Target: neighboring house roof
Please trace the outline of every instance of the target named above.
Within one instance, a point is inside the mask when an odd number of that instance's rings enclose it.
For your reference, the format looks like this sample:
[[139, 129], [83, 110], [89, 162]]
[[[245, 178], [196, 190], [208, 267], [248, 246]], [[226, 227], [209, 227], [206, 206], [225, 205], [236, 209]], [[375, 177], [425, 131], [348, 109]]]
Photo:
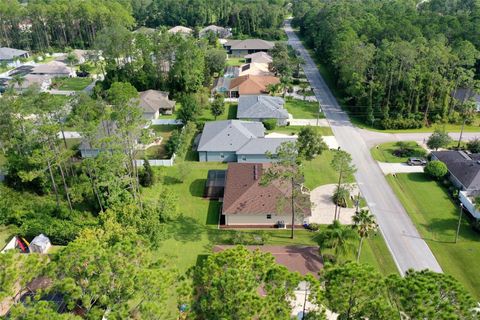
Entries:
[[468, 154], [462, 151], [435, 151], [431, 153], [438, 159], [446, 164], [449, 171], [465, 188], [467, 190], [480, 190], [480, 154]]
[[237, 66], [227, 66], [224, 73], [224, 77], [231, 78], [235, 78], [239, 76], [240, 74], [240, 68]]
[[477, 107], [477, 111], [480, 111], [480, 94], [475, 92], [471, 89], [467, 88], [460, 88], [451, 94], [456, 99], [461, 102], [465, 102], [469, 100], [471, 100], [475, 103]]
[[269, 69], [269, 65], [266, 63], [255, 63], [251, 62], [253, 63], [248, 63], [241, 66], [240, 69], [239, 74], [240, 76], [244, 75], [265, 76], [272, 76], [273, 74]]
[[244, 57], [246, 59], [251, 59], [251, 62], [256, 63], [271, 63], [273, 60], [271, 56], [267, 53], [262, 51], [254, 53], [250, 54], [249, 54]]
[[225, 120], [223, 121], [219, 121], [207, 122], [205, 125], [199, 142], [198, 151], [207, 151], [212, 152], [216, 151], [220, 152], [225, 151], [235, 151], [239, 149], [251, 139], [255, 138], [264, 137], [265, 128], [262, 123], [237, 120]]
[[297, 138], [258, 138], [256, 139], [251, 139], [236, 152], [239, 155], [252, 155], [265, 154], [269, 153], [274, 155], [282, 143], [289, 142], [295, 142]]
[[175, 33], [173, 34], [180, 33], [186, 34], [190, 34], [194, 31], [192, 29], [187, 27], [181, 26], [175, 26], [168, 30], [169, 33]]
[[44, 64], [40, 64], [34, 67], [31, 73], [34, 74], [60, 74], [69, 75], [72, 73], [72, 69], [68, 67], [65, 63], [58, 61], [51, 61], [51, 62]]
[[[245, 246], [250, 251], [259, 250], [259, 251], [272, 254], [275, 259], [276, 263], [284, 266], [292, 272], [297, 272], [303, 275], [311, 274], [318, 278], [319, 273], [323, 266], [323, 260], [320, 254], [317, 246], [291, 246], [293, 245], [283, 246], [260, 245], [258, 246]], [[214, 253], [226, 250], [235, 248], [235, 245], [217, 245], [213, 247]]]
[[19, 89], [26, 89], [33, 85], [37, 85], [41, 88], [51, 83], [51, 77], [47, 76], [48, 75], [27, 74], [24, 78], [23, 76], [23, 81], [20, 85], [17, 83], [14, 84], [14, 88], [18, 90]]
[[11, 48], [5, 47], [1, 47], [0, 50], [0, 60], [12, 60], [29, 53], [27, 51]]
[[260, 39], [247, 39], [245, 40], [230, 40], [225, 43], [225, 46], [230, 47], [231, 50], [269, 50], [273, 48], [274, 47], [274, 43]]
[[139, 101], [140, 99], [139, 105], [145, 113], [154, 113], [161, 109], [165, 109], [169, 110], [173, 109], [175, 105], [175, 101], [169, 100], [167, 91], [165, 92], [154, 90], [148, 90], [146, 91], [139, 92]]
[[237, 118], [242, 119], [288, 119], [289, 115], [287, 111], [283, 107], [285, 103], [284, 99], [280, 97], [276, 97], [264, 95], [244, 95], [239, 98], [238, 105], [237, 114]]
[[143, 26], [141, 27], [140, 27], [133, 31], [133, 33], [147, 34], [151, 34], [157, 31], [156, 30], [156, 29]]
[[219, 92], [225, 92], [229, 90], [231, 81], [233, 79], [226, 77], [221, 77], [215, 80], [214, 91]]
[[231, 33], [229, 29], [219, 26], [214, 25], [210, 25], [200, 30], [199, 35], [202, 36], [206, 35], [209, 32], [213, 32], [220, 36], [221, 37], [227, 37], [231, 35]]
[[278, 78], [271, 76], [259, 76], [245, 75], [236, 78], [231, 81], [230, 86], [230, 90], [238, 89], [239, 95], [252, 95], [266, 93], [267, 91], [267, 86], [271, 84], [277, 84], [281, 82]]
[[[292, 191], [290, 183], [285, 183], [284, 181], [276, 180], [266, 185], [261, 184], [262, 173], [272, 166], [268, 163], [229, 163], [227, 172], [226, 183], [223, 200], [223, 208], [222, 213], [226, 215], [244, 214], [249, 215], [255, 215], [272, 213], [276, 213], [282, 215], [290, 215], [292, 211], [291, 197]], [[296, 212], [302, 212], [304, 216], [311, 216], [311, 206], [310, 202], [299, 196], [295, 204]]]

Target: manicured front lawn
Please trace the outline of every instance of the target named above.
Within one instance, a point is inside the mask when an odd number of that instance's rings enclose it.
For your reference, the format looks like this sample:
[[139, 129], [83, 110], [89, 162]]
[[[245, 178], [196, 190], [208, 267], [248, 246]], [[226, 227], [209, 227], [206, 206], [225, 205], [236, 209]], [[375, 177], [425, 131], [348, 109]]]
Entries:
[[229, 66], [239, 66], [245, 63], [245, 59], [240, 57], [231, 57], [226, 60], [226, 65]]
[[287, 99], [285, 106], [288, 111], [292, 115], [294, 119], [316, 119], [317, 117], [321, 118], [325, 117], [323, 113], [318, 114], [319, 110], [319, 102], [314, 102], [306, 101], [295, 99]]
[[370, 149], [370, 151], [374, 159], [381, 162], [396, 163], [406, 163], [409, 157], [425, 157], [427, 151], [421, 147], [414, 141], [405, 141], [411, 150], [408, 156], [404, 157], [400, 156], [396, 156], [395, 153], [400, 148], [397, 146], [397, 142], [390, 142], [378, 145]]
[[[304, 126], [280, 126], [282, 127], [277, 127], [273, 130], [272, 130], [267, 133], [274, 133], [272, 132], [292, 135], [297, 135], [303, 127]], [[330, 127], [316, 127], [319, 132], [322, 136], [332, 136], [334, 135]]]
[[[332, 168], [331, 164], [335, 151], [329, 150], [323, 152], [320, 156], [317, 156], [314, 160], [310, 161], [304, 161], [302, 164], [303, 170], [305, 177], [305, 186], [311, 190], [321, 185], [337, 183], [338, 181], [338, 173]], [[354, 182], [353, 178], [346, 182]]]
[[396, 177], [387, 176], [388, 181], [404, 206], [421, 235], [428, 244], [441, 266], [444, 272], [453, 276], [463, 284], [476, 298], [480, 298], [480, 274], [476, 270], [480, 264], [480, 234], [474, 231], [464, 217], [462, 221], [458, 243], [454, 243], [459, 213], [459, 207], [452, 201], [444, 187], [439, 182], [433, 181], [423, 173], [412, 173], [408, 174], [397, 174]]
[[93, 81], [92, 79], [87, 77], [87, 78], [76, 77], [74, 78], [55, 78], [52, 82], [52, 86], [59, 90], [70, 91], [80, 91], [86, 88]]

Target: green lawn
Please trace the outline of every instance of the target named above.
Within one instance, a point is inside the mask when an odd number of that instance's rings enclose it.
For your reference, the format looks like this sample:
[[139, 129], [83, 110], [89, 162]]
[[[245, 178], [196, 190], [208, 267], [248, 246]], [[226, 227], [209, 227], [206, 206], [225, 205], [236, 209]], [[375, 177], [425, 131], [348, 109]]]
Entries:
[[474, 271], [480, 264], [480, 235], [471, 228], [467, 221], [463, 219], [458, 243], [454, 243], [455, 236], [459, 213], [459, 208], [448, 195], [446, 190], [439, 182], [433, 181], [423, 173], [413, 173], [409, 174], [397, 174], [396, 178], [387, 175], [387, 179], [404, 206], [421, 235], [425, 239], [446, 274], [450, 274], [460, 281], [476, 298], [480, 298], [480, 274]]
[[226, 64], [228, 66], [239, 66], [245, 63], [245, 59], [240, 57], [231, 57], [227, 59]]
[[[235, 103], [225, 103], [225, 112], [221, 115], [217, 117], [217, 120], [219, 120], [236, 119], [237, 111], [237, 104]], [[211, 112], [209, 108], [205, 109], [204, 109], [202, 113], [198, 118], [199, 121], [207, 122], [208, 121], [214, 121], [215, 119]], [[175, 113], [171, 115], [162, 115], [161, 114], [160, 119], [176, 119], [178, 111], [181, 109], [181, 104], [177, 102], [175, 108]]]
[[57, 78], [53, 80], [53, 86], [55, 86], [58, 90], [71, 91], [80, 91], [86, 88], [93, 81], [92, 79], [87, 77], [87, 78], [76, 77], [74, 78]]
[[[298, 134], [303, 127], [304, 126], [280, 126], [282, 127], [277, 127], [273, 130], [272, 130], [267, 133], [273, 133], [271, 132], [286, 134], [290, 135], [294, 135]], [[319, 132], [322, 136], [333, 136], [333, 133], [330, 127], [316, 127]]]
[[285, 106], [288, 111], [292, 115], [294, 119], [316, 119], [317, 117], [321, 118], [325, 117], [322, 111], [319, 115], [319, 102], [314, 102], [306, 101], [295, 99], [287, 99]]
[[374, 159], [381, 162], [396, 163], [406, 163], [409, 157], [426, 157], [426, 150], [420, 146], [414, 141], [405, 141], [408, 145], [408, 147], [412, 149], [412, 153], [406, 157], [397, 157], [394, 153], [398, 148], [395, 142], [390, 142], [386, 143], [373, 147], [370, 151]]
[[157, 137], [162, 137], [162, 141], [160, 145], [156, 145], [152, 146], [145, 150], [138, 150], [136, 158], [138, 159], [142, 159], [145, 157], [149, 159], [167, 159], [165, 147], [166, 143], [174, 131], [180, 128], [179, 126], [175, 125], [153, 125], [148, 128], [152, 129]]

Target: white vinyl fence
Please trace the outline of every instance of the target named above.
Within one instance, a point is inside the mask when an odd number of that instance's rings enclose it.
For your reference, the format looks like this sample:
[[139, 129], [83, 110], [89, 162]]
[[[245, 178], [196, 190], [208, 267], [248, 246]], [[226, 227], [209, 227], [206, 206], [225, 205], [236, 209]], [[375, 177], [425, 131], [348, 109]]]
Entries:
[[151, 122], [152, 125], [183, 125], [183, 124], [182, 120], [174, 119], [152, 119]]
[[[150, 165], [153, 166], [165, 166], [169, 167], [174, 165], [174, 161], [176, 156], [174, 153], [173, 156], [169, 159], [156, 159], [148, 160]], [[136, 165], [139, 166], [143, 166], [144, 162], [144, 160], [136, 160]]]

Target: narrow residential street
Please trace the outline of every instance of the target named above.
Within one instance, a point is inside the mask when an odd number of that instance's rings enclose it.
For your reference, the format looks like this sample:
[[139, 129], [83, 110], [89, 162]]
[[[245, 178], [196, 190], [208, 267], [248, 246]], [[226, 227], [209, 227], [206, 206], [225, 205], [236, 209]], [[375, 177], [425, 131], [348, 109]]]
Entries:
[[359, 129], [353, 126], [347, 114], [343, 112], [337, 101], [322, 78], [314, 62], [291, 27], [288, 20], [285, 25], [289, 44], [300, 53], [301, 57], [305, 60], [304, 71], [331, 126], [340, 147], [350, 153], [357, 168], [356, 179], [363, 195], [366, 199], [371, 211], [376, 217], [382, 233], [398, 267], [402, 273], [411, 268], [417, 270], [428, 269], [438, 272], [442, 272], [441, 268], [427, 244], [420, 236], [407, 213], [387, 182], [377, 162], [371, 157], [369, 149]]

